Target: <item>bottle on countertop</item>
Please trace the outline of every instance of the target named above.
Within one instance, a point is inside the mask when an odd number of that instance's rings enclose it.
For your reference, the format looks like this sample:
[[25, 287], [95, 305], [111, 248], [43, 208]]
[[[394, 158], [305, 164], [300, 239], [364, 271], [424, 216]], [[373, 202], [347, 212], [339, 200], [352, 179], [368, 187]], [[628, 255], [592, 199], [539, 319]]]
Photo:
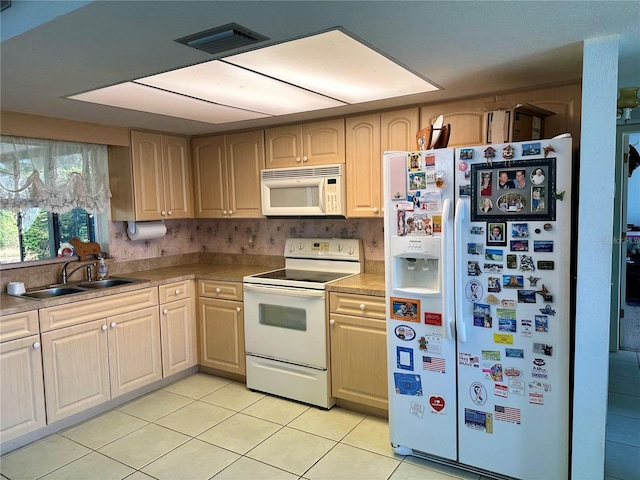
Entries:
[[108, 274], [108, 268], [104, 261], [104, 257], [100, 257], [99, 260], [100, 262], [98, 268], [98, 279], [101, 280], [106, 278]]

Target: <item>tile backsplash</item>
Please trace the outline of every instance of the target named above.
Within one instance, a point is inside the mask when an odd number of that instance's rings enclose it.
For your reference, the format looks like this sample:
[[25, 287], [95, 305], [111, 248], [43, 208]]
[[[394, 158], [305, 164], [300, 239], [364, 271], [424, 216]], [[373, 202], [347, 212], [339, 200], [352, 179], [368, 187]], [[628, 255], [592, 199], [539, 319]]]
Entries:
[[296, 237], [319, 237], [362, 238], [366, 261], [384, 261], [383, 234], [383, 219], [236, 219], [232, 220], [186, 219], [185, 220], [166, 220], [167, 232], [164, 237], [152, 240], [132, 241], [126, 234], [127, 222], [109, 222], [109, 253], [115, 262], [144, 259], [170, 255], [201, 252], [227, 254], [283, 256], [285, 238]]

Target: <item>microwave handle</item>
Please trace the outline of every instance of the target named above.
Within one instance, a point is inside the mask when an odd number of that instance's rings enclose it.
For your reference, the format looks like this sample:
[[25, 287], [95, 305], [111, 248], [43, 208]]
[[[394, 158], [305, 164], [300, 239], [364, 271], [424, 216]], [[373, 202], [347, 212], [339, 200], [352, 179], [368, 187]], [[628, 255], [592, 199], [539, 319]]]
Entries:
[[320, 184], [320, 191], [319, 195], [320, 199], [320, 207], [323, 213], [327, 214], [326, 199], [325, 192], [326, 180], [323, 179]]

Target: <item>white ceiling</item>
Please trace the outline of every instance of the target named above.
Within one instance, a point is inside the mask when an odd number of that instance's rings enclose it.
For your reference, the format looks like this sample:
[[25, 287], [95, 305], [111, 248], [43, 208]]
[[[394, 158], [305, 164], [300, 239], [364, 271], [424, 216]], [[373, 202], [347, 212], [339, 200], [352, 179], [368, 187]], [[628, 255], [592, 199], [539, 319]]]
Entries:
[[[261, 126], [405, 105], [440, 101], [498, 91], [580, 80], [582, 67], [582, 40], [609, 35], [620, 35], [619, 86], [640, 85], [640, 1], [367, 1], [149, 1], [48, 2], [12, 0], [12, 6], [0, 14], [2, 41], [0, 48], [0, 107], [4, 110], [193, 135]], [[269, 38], [265, 44], [280, 42], [338, 27], [441, 87], [440, 91], [311, 112], [217, 125], [71, 100], [67, 96], [211, 60], [216, 57], [178, 43], [174, 39], [234, 22]], [[331, 70], [331, 62], [319, 55], [325, 69]]]

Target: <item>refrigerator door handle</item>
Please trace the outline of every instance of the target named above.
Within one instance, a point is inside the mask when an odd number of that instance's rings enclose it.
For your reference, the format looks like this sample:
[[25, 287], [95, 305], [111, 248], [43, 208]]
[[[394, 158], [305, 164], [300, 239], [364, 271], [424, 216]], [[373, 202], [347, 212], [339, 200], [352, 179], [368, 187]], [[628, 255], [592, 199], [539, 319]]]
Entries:
[[463, 305], [464, 289], [462, 271], [462, 259], [464, 258], [463, 239], [462, 231], [463, 226], [468, 226], [468, 210], [467, 201], [462, 198], [458, 198], [455, 213], [455, 240], [456, 288], [456, 294], [455, 298], [456, 308], [455, 322], [458, 342], [462, 343], [466, 342], [466, 326], [463, 317]]
[[454, 338], [453, 330], [455, 327], [455, 270], [450, 266], [454, 264], [454, 230], [453, 209], [451, 204], [451, 200], [447, 198], [443, 203], [443, 212], [444, 224], [442, 244], [442, 261], [444, 289], [444, 296], [443, 315], [445, 323], [445, 337], [450, 340]]

